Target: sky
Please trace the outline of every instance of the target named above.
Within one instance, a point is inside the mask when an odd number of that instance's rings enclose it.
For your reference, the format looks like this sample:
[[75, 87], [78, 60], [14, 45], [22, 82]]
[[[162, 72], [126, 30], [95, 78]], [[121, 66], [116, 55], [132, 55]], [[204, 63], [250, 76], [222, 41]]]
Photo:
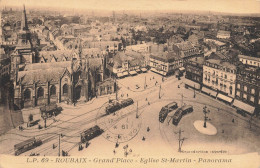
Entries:
[[1, 5], [6, 6], [14, 6], [18, 7], [24, 4], [29, 8], [36, 7], [52, 7], [82, 9], [87, 9], [96, 10], [94, 9], [103, 10], [145, 10], [160, 10], [183, 11], [211, 11], [216, 12], [235, 13], [239, 14], [244, 13], [260, 13], [260, 0], [1, 0]]

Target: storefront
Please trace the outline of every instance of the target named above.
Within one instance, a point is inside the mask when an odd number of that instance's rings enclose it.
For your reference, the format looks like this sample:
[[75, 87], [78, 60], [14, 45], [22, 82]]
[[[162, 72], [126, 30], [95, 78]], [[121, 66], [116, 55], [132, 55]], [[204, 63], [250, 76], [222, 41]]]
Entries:
[[209, 89], [205, 87], [202, 87], [202, 92], [203, 92], [210, 95], [211, 96], [216, 97], [217, 96], [217, 92]]
[[185, 79], [184, 82], [186, 87], [189, 87], [194, 88], [198, 90], [200, 90], [201, 86], [200, 84], [195, 82], [188, 79]]
[[233, 100], [233, 98], [227, 96], [220, 93], [217, 95], [217, 98], [226, 102], [231, 103]]
[[255, 109], [256, 108], [243, 102], [236, 99], [235, 98], [233, 105], [234, 106], [241, 110], [242, 110], [250, 114], [250, 115], [254, 114]]

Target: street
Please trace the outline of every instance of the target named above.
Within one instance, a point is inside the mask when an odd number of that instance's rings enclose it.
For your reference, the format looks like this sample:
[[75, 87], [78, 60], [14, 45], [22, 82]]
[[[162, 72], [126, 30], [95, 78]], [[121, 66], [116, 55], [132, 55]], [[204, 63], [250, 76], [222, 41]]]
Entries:
[[[235, 109], [215, 99], [196, 91], [196, 98], [192, 89], [186, 89], [182, 81], [172, 76], [164, 79], [163, 82], [161, 76], [151, 72], [146, 73], [140, 74], [117, 80], [119, 88], [118, 94], [118, 98], [133, 98], [134, 104], [117, 112], [122, 117], [114, 124], [121, 125], [129, 120], [138, 120], [132, 124], [140, 125], [138, 132], [130, 137], [116, 147], [116, 141], [112, 141], [106, 138], [107, 132], [111, 132], [112, 124], [109, 128], [104, 123], [111, 118], [113, 114], [105, 115], [104, 108], [109, 99], [115, 99], [117, 95], [113, 94], [96, 98], [84, 104], [78, 104], [74, 107], [63, 103], [59, 104], [63, 107], [63, 112], [55, 118], [56, 122], [51, 119], [47, 121], [47, 127], [39, 130], [37, 125], [32, 127], [26, 128], [22, 131], [17, 128], [13, 129], [1, 136], [0, 153], [9, 154], [14, 154], [13, 145], [34, 136], [43, 140], [43, 145], [22, 154], [27, 156], [33, 153], [39, 153], [40, 155], [57, 156], [59, 152], [58, 150], [59, 136], [62, 134], [60, 138], [60, 150], [67, 151], [70, 156], [86, 156], [90, 155], [109, 156], [140, 156], [150, 154], [154, 155], [169, 154], [173, 154], [178, 152], [178, 134], [175, 133], [183, 129], [182, 136], [186, 138], [183, 143], [182, 148], [183, 152], [195, 150], [199, 151], [202, 150], [223, 150], [230, 154], [239, 154], [253, 152], [260, 152], [259, 131], [259, 122], [254, 118], [252, 128], [249, 128], [249, 118], [243, 117], [236, 113]], [[173, 101], [177, 102], [179, 107], [184, 103], [193, 106], [193, 112], [184, 116], [181, 120], [177, 127], [168, 122], [160, 123], [158, 119], [161, 107]], [[209, 122], [217, 128], [217, 134], [211, 136], [202, 134], [194, 128], [193, 123], [198, 120], [203, 120], [204, 115], [202, 111], [205, 104], [210, 111], [209, 116]], [[106, 131], [103, 134], [91, 140], [88, 148], [78, 151], [80, 139], [80, 133], [96, 124]], [[32, 113], [39, 118], [39, 109], [25, 109], [22, 115], [27, 116]], [[136, 118], [137, 104], [138, 101], [138, 114], [140, 117]], [[43, 127], [44, 123], [42, 119], [40, 123]], [[53, 144], [57, 147], [53, 149]], [[116, 130], [113, 130], [113, 136]], [[137, 89], [136, 85], [140, 86]], [[128, 129], [135, 128], [134, 126]]]

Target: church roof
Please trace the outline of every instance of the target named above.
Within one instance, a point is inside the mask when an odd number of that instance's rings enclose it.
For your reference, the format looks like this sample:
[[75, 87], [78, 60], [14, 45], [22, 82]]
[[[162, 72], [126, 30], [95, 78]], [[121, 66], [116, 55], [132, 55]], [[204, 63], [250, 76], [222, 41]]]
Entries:
[[61, 62], [64, 57], [65, 57], [67, 61], [71, 60], [72, 58], [72, 51], [62, 50], [58, 50], [54, 51], [41, 51], [39, 55], [41, 56], [39, 57], [45, 57], [43, 58], [47, 61], [45, 62], [51, 62], [51, 61], [54, 56], [57, 62]]
[[51, 81], [58, 82], [63, 74], [65, 70], [65, 68], [52, 68], [48, 69], [44, 69], [44, 72], [42, 69], [38, 69], [29, 71], [22, 71], [18, 72], [18, 80], [19, 80], [21, 84], [26, 84], [41, 83], [45, 83], [49, 81]]
[[68, 70], [71, 66], [71, 61], [65, 61], [61, 62], [57, 62], [41, 63], [27, 64], [24, 69], [24, 71], [40, 70], [45, 71], [47, 69], [65, 68], [68, 68]]

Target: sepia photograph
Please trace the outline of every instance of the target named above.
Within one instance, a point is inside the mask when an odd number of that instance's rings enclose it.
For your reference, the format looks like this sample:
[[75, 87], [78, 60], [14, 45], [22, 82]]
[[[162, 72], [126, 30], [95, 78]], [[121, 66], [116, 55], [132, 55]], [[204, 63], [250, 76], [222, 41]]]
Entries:
[[52, 168], [90, 167], [111, 168], [169, 168], [260, 168], [260, 0], [254, 0], [47, 0], [0, 0], [0, 168]]

